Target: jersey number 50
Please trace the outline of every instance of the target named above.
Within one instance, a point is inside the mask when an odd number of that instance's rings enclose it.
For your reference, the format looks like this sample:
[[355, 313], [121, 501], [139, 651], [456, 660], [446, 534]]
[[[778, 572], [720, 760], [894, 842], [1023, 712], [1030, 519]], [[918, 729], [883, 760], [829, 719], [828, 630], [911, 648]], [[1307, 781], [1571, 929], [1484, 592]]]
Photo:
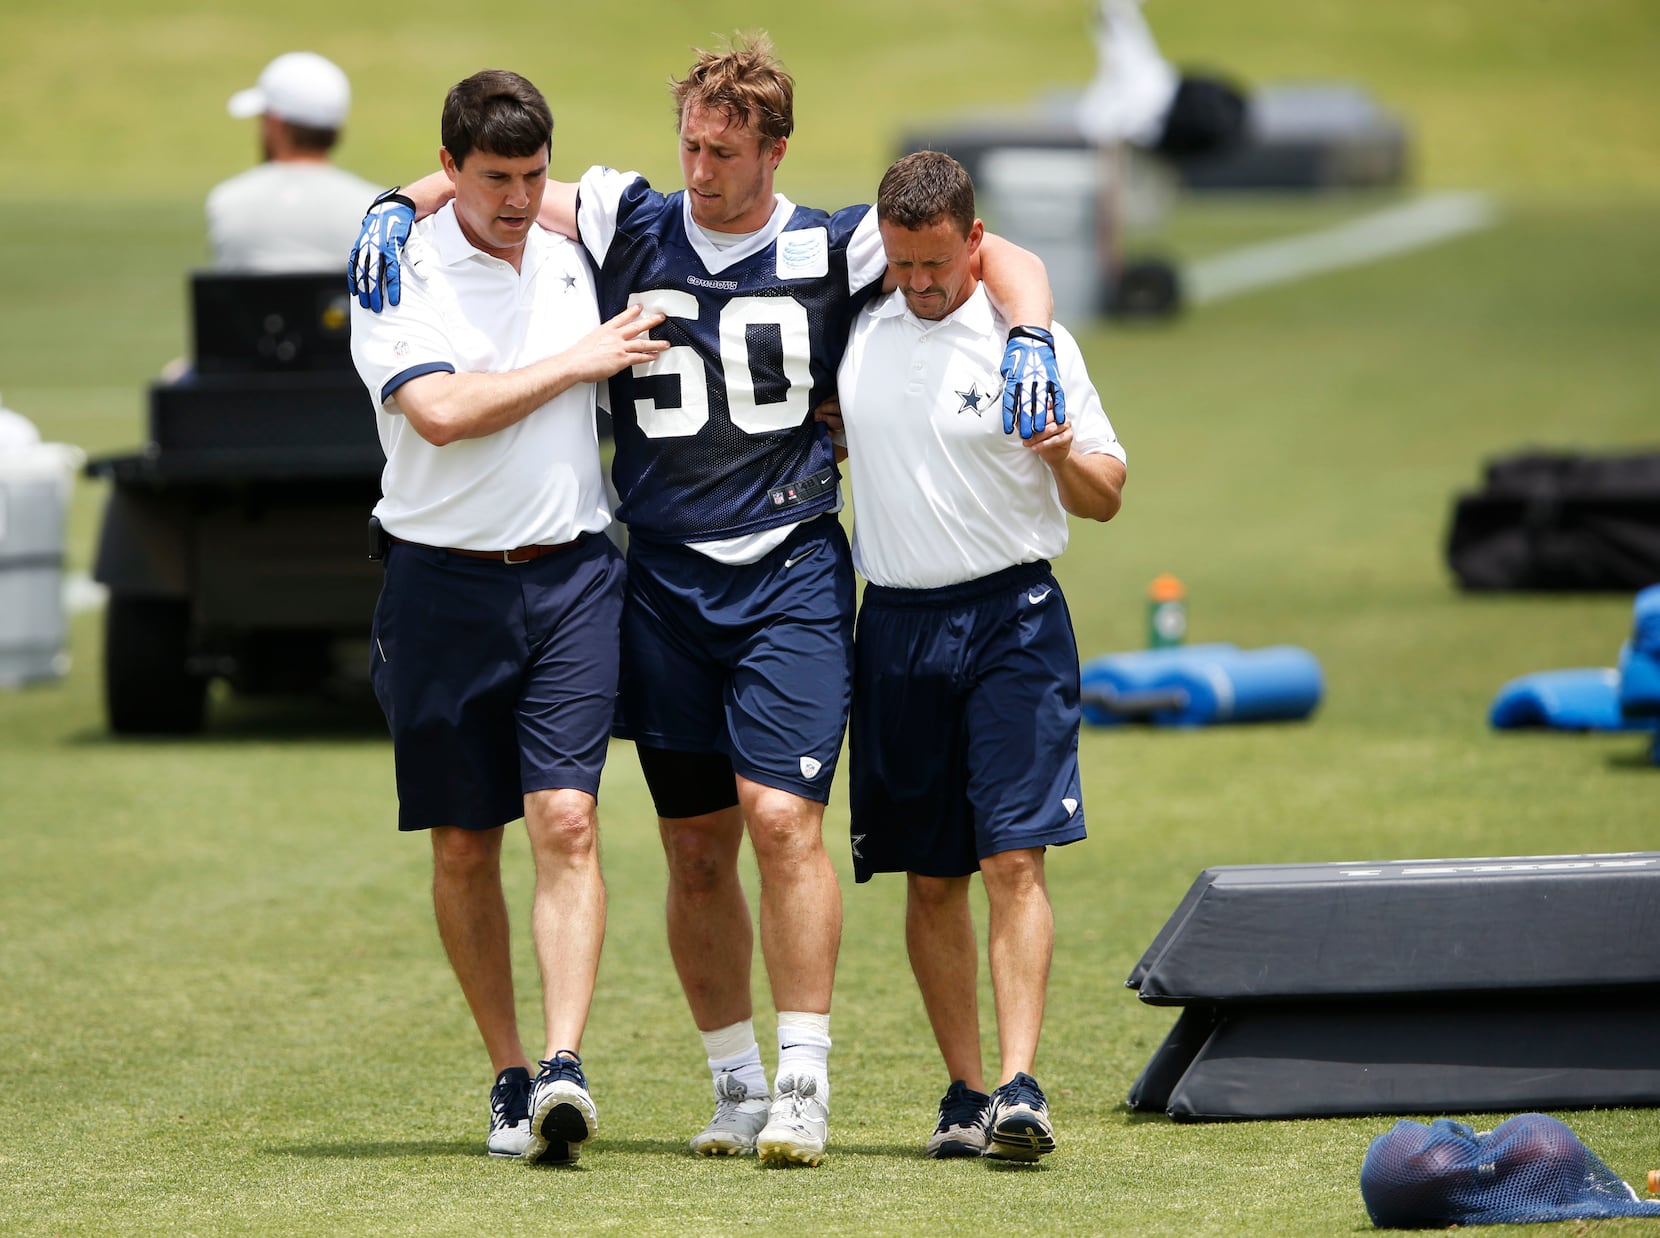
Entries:
[[[724, 380], [729, 418], [734, 425], [750, 434], [770, 433], [799, 426], [806, 416], [811, 383], [809, 330], [806, 309], [788, 297], [736, 297], [722, 307], [719, 318], [719, 364]], [[680, 406], [666, 409], [651, 398], [635, 399], [633, 411], [641, 432], [652, 439], [692, 436], [708, 421], [710, 402], [709, 384], [704, 381], [707, 371], [702, 355], [689, 345], [674, 345], [649, 363], [633, 365], [631, 373], [640, 378], [670, 374], [679, 375]], [[776, 326], [781, 337], [785, 392], [782, 400], [757, 403], [748, 342], [748, 327]], [[700, 306], [692, 293], [662, 289], [630, 294], [629, 303], [645, 305], [670, 317], [697, 320]]]

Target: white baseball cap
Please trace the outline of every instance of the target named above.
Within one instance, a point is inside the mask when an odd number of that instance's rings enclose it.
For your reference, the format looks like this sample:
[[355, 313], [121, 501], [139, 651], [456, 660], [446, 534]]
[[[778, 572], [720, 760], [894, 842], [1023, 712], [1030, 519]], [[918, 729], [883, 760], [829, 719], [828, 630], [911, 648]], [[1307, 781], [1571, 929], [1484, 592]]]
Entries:
[[245, 118], [267, 113], [295, 124], [324, 129], [340, 128], [345, 120], [350, 106], [350, 87], [345, 73], [331, 61], [312, 52], [292, 52], [276, 57], [261, 73], [256, 85], [238, 92], [228, 100], [228, 112], [234, 117]]

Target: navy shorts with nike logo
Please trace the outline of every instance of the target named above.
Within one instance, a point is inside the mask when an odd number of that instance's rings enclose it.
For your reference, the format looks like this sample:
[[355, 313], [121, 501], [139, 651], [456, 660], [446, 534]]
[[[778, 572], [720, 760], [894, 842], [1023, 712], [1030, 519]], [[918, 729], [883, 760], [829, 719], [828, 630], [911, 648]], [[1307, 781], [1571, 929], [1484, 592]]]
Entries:
[[573, 789], [597, 795], [614, 715], [624, 568], [622, 558], [605, 534], [587, 534], [569, 549], [521, 563], [481, 560], [422, 546], [394, 542], [387, 553], [385, 579], [375, 613], [370, 654], [371, 681], [392, 733], [401, 830], [453, 826], [484, 831], [524, 816], [523, 795], [540, 790]]
[[855, 583], [847, 537], [834, 514], [803, 521], [780, 546], [752, 565], [723, 565], [690, 548], [630, 538], [627, 594], [622, 621], [622, 664], [615, 734], [644, 745], [681, 752], [724, 752], [738, 776], [821, 803], [826, 803], [845, 734], [850, 694]]
[[878, 872], [911, 872], [934, 877], [962, 877], [978, 870], [980, 858], [1010, 850], [1070, 843], [1086, 837], [1078, 761], [1080, 677], [1076, 643], [1066, 601], [1045, 560], [956, 585], [918, 591], [867, 585], [857, 620], [853, 701], [850, 728], [850, 828], [855, 876], [862, 883]]

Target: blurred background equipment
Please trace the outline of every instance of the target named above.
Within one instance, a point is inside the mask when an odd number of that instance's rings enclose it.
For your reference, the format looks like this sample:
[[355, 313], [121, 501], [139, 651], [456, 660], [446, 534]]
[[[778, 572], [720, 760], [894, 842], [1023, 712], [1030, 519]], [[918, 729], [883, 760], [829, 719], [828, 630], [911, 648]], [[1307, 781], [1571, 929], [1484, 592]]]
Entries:
[[0, 403], [0, 689], [57, 678], [69, 670], [68, 631], [63, 582], [67, 519], [74, 477], [85, 457], [79, 448], [64, 443], [41, 443], [38, 431], [30, 420]]
[[149, 439], [139, 452], [94, 458], [86, 472], [112, 483], [98, 542], [94, 578], [110, 589], [105, 632], [105, 699], [109, 725], [118, 733], [190, 733], [202, 728], [209, 679], [224, 678], [240, 693], [306, 691], [363, 679], [366, 671], [347, 656], [362, 645], [380, 585], [380, 570], [366, 558], [364, 529], [378, 496], [383, 457], [363, 386], [350, 362], [345, 283], [339, 274], [254, 275], [198, 272], [191, 277], [193, 373], [149, 386]]
[[1446, 546], [1447, 562], [1463, 587], [1470, 590], [1628, 591], [1660, 582], [1660, 451], [1597, 453], [1531, 450], [1503, 456], [1487, 463], [1481, 490], [1456, 496]]
[[1057, 319], [1076, 324], [1102, 314], [1133, 320], [1170, 317], [1184, 304], [1180, 272], [1169, 257], [1123, 253], [1125, 225], [1152, 223], [1167, 207], [1172, 191], [1310, 191], [1398, 188], [1407, 178], [1406, 125], [1375, 102], [1363, 86], [1348, 82], [1287, 82], [1247, 89], [1222, 72], [1178, 68], [1163, 57], [1137, 0], [1099, 0], [1094, 22], [1098, 70], [1082, 92], [1062, 92], [1027, 111], [956, 115], [916, 123], [900, 140], [901, 153], [924, 149], [946, 150], [964, 164], [977, 182], [987, 226], [1044, 258], [1054, 287]]
[[1181, 1015], [1128, 1094], [1132, 1109], [1163, 1111], [1178, 1120], [1491, 1111], [1614, 1105], [1660, 1105], [1660, 1067], [1652, 1051], [1654, 1019], [1660, 1016], [1660, 953], [1653, 950], [1652, 910], [1660, 893], [1660, 851], [1615, 854], [1213, 867], [1201, 873], [1125, 981], [1149, 1005], [1182, 1007]]

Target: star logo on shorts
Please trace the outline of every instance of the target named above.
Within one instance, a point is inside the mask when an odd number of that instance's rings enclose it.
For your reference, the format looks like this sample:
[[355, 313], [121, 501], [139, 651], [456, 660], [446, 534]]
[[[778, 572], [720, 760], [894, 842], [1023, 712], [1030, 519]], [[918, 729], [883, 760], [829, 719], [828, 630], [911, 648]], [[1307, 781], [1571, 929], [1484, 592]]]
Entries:
[[955, 394], [960, 398], [961, 402], [957, 412], [968, 411], [974, 411], [977, 416], [981, 415], [981, 403], [988, 398], [986, 394], [978, 392], [977, 383], [972, 383], [968, 391], [956, 391]]
[[851, 850], [854, 857], [860, 859], [864, 858], [859, 849], [859, 844], [868, 836], [865, 834], [855, 834], [851, 836]]

